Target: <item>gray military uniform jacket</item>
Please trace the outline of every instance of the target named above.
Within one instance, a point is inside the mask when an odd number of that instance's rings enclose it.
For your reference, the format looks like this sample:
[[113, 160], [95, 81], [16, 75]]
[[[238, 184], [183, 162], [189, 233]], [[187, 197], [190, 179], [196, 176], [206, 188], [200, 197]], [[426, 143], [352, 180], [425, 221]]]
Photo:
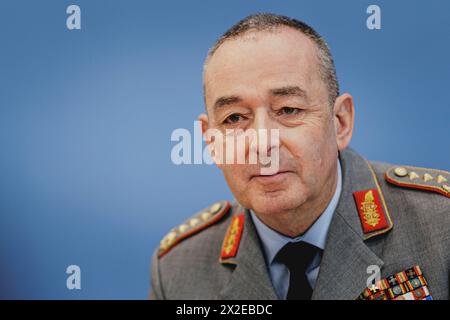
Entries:
[[[342, 193], [330, 226], [317, 280], [313, 293], [312, 299], [356, 299], [367, 289], [368, 267], [374, 265], [380, 267], [382, 279], [418, 265], [426, 280], [426, 286], [433, 299], [449, 299], [450, 251], [450, 173], [445, 171], [368, 162], [350, 148], [339, 153], [343, 177]], [[272, 284], [258, 235], [247, 210], [242, 208], [238, 204], [230, 205], [226, 202], [221, 202], [196, 215], [169, 233], [161, 242], [161, 247], [153, 254], [152, 262], [150, 299], [278, 299]], [[364, 228], [373, 229], [367, 223], [366, 216], [361, 214], [362, 204], [359, 209], [353, 193], [362, 190], [372, 190], [379, 195], [378, 204], [384, 208], [384, 225], [381, 229], [368, 231]], [[236, 219], [237, 215], [243, 216], [242, 220]], [[366, 196], [366, 202], [374, 199]], [[408, 290], [405, 283], [403, 289]]]

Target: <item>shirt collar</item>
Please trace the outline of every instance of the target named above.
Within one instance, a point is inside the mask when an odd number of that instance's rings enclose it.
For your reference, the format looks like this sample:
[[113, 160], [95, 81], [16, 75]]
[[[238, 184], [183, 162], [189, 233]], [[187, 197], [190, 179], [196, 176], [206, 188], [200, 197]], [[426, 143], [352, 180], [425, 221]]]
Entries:
[[277, 232], [266, 225], [250, 210], [251, 216], [263, 246], [268, 262], [271, 263], [280, 249], [289, 242], [294, 242], [303, 241], [313, 245], [323, 250], [324, 250], [329, 227], [335, 210], [337, 206], [342, 189], [342, 175], [340, 163], [338, 158], [337, 163], [338, 168], [337, 173], [338, 176], [336, 189], [334, 194], [326, 209], [308, 230], [306, 233], [301, 236], [294, 238], [288, 237]]

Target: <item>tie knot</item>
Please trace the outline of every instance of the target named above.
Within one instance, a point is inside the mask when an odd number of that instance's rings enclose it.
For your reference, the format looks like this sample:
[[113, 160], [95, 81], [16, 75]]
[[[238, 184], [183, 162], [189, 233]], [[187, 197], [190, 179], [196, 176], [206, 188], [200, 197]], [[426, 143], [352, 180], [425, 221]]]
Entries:
[[277, 254], [275, 259], [280, 262], [284, 264], [291, 270], [295, 269], [299, 270], [306, 270], [306, 269], [312, 261], [313, 258], [317, 252], [318, 248], [306, 242], [300, 241], [298, 242], [290, 242], [283, 247]]

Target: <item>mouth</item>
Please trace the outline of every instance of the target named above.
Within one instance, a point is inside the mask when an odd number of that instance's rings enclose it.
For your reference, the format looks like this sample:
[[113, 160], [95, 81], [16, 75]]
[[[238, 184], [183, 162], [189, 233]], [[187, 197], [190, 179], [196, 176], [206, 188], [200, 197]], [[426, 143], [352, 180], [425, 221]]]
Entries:
[[256, 175], [252, 176], [250, 180], [253, 180], [259, 182], [257, 183], [266, 184], [277, 184], [282, 182], [293, 172], [289, 171], [280, 171], [270, 175]]

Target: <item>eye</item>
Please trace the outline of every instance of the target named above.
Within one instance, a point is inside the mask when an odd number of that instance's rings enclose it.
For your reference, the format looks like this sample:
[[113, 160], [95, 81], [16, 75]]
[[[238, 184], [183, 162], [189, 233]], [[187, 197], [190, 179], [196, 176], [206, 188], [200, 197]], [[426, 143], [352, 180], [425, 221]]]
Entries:
[[243, 120], [245, 118], [242, 115], [238, 114], [233, 114], [229, 116], [224, 120], [225, 125], [226, 124], [233, 124], [238, 123], [238, 122]]
[[295, 115], [299, 113], [302, 110], [297, 108], [286, 106], [285, 106], [278, 110], [277, 114], [280, 115]]

